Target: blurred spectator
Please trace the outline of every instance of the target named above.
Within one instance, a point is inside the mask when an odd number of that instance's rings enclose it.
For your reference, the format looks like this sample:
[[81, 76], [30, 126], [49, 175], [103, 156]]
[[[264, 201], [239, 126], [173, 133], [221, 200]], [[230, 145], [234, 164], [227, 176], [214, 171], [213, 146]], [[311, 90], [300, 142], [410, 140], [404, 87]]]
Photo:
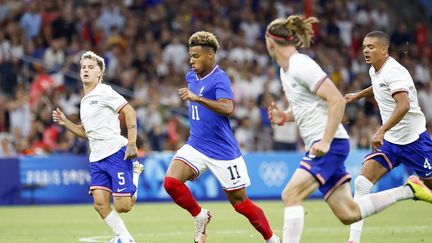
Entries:
[[[218, 65], [225, 69], [230, 77], [235, 98], [235, 109], [232, 119], [233, 128], [241, 147], [245, 151], [280, 149], [303, 149], [296, 130], [288, 124], [281, 127], [272, 127], [267, 118], [266, 107], [271, 100], [283, 102], [284, 93], [279, 80], [279, 69], [275, 69], [267, 53], [264, 38], [266, 24], [276, 16], [284, 18], [291, 14], [306, 11], [318, 17], [321, 22], [314, 27], [316, 37], [311, 49], [301, 50], [316, 60], [344, 94], [362, 89], [371, 84], [367, 74], [370, 68], [365, 63], [361, 50], [362, 41], [367, 32], [380, 28], [391, 35], [391, 55], [406, 66], [416, 82], [419, 102], [427, 118], [427, 128], [432, 131], [432, 79], [431, 70], [432, 46], [428, 44], [428, 26], [421, 15], [421, 11], [411, 13], [420, 21], [413, 27], [393, 11], [387, 2], [375, 2], [368, 0], [313, 1], [313, 8], [305, 7], [303, 1], [280, 0], [258, 1], [112, 1], [52, 1], [28, 0], [8, 1], [0, 0], [0, 117], [0, 131], [8, 134], [8, 143], [17, 154], [70, 153], [87, 153], [87, 141], [71, 137], [68, 133], [51, 125], [50, 109], [59, 106], [79, 124], [79, 111], [77, 107], [82, 97], [79, 74], [80, 56], [83, 50], [92, 50], [104, 56], [107, 67], [104, 80], [124, 95], [137, 110], [138, 128], [138, 142], [141, 154], [151, 151], [175, 150], [184, 143], [187, 136], [187, 106], [180, 101], [176, 90], [185, 85], [184, 74], [190, 66], [186, 38], [193, 32], [203, 29], [213, 32], [218, 36], [221, 46], [216, 57]], [[375, 100], [371, 97], [346, 107], [345, 125], [349, 131], [353, 148], [366, 148], [379, 122], [379, 114]], [[198, 8], [212, 11], [194, 11]]]

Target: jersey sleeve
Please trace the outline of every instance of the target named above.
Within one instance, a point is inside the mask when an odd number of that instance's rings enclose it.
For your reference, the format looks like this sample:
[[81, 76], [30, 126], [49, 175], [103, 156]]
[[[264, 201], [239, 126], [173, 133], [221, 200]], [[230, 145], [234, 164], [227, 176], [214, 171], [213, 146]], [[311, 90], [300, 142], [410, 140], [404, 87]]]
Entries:
[[214, 88], [215, 88], [216, 100], [222, 98], [230, 99], [234, 99], [233, 90], [232, 92], [231, 82], [228, 76], [224, 74], [219, 74], [216, 80]]
[[303, 85], [308, 88], [311, 92], [316, 93], [319, 87], [322, 83], [327, 77], [327, 75], [315, 61], [311, 58], [305, 55], [294, 55], [289, 63], [289, 71], [292, 76], [299, 84]]
[[128, 103], [126, 99], [114, 90], [110, 86], [106, 86], [103, 96], [102, 95], [103, 102], [105, 105], [118, 112]]
[[386, 72], [385, 81], [390, 89], [391, 95], [398, 92], [405, 92], [409, 93], [409, 89], [413, 82], [411, 77], [409, 73], [406, 69], [399, 67], [396, 66], [391, 68]]

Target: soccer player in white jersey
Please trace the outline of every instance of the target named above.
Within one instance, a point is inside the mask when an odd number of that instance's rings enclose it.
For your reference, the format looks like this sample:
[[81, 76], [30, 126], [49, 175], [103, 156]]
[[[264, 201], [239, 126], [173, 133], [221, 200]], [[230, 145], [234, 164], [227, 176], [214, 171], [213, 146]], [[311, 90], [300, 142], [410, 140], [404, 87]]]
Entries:
[[[91, 179], [90, 192], [94, 200], [94, 207], [99, 214], [116, 235], [124, 237], [134, 242], [124, 223], [117, 213], [124, 213], [130, 211], [136, 200], [139, 174], [143, 171], [143, 166], [137, 162], [132, 161], [137, 155], [136, 139], [137, 135], [135, 111], [124, 98], [109, 86], [101, 82], [105, 68], [104, 59], [89, 50], [81, 56], [80, 65], [80, 76], [83, 84], [84, 96], [81, 101], [80, 114], [82, 124], [78, 125], [71, 122], [59, 108], [53, 111], [53, 120], [67, 129], [77, 136], [89, 140], [90, 152], [90, 173]], [[120, 133], [119, 113], [124, 114], [128, 132], [128, 138], [123, 137]], [[110, 198], [112, 193], [115, 211], [111, 209]]]
[[[365, 157], [360, 174], [355, 180], [355, 198], [361, 197], [369, 193], [376, 182], [389, 171], [401, 163], [414, 170], [420, 178], [419, 183], [424, 183], [428, 188], [432, 188], [432, 141], [426, 129], [426, 120], [418, 104], [417, 93], [412, 79], [407, 69], [388, 54], [389, 39], [386, 33], [379, 31], [374, 31], [367, 34], [363, 42], [363, 52], [366, 63], [371, 65], [369, 72], [372, 85], [361, 91], [345, 95], [346, 103], [352, 102], [361, 98], [374, 95], [375, 100], [377, 101], [383, 123], [373, 136], [371, 142], [373, 151]], [[354, 243], [360, 242], [363, 225], [363, 220], [351, 225], [349, 242]], [[412, 180], [419, 180], [413, 176]]]
[[262, 236], [267, 243], [280, 243], [279, 239], [272, 231], [263, 210], [251, 201], [247, 196], [245, 187], [251, 184], [245, 163], [233, 134], [228, 117], [233, 113], [233, 94], [229, 77], [215, 62], [215, 55], [219, 45], [215, 36], [210, 32], [200, 31], [193, 34], [189, 40], [189, 52], [191, 69], [186, 75], [187, 87], [179, 89], [179, 95], [183, 100], [188, 101], [189, 109], [190, 133], [187, 143], [178, 150], [171, 162], [164, 181], [165, 190], [171, 196], [175, 203], [189, 212], [195, 219], [195, 228], [194, 243], [203, 243], [206, 238], [206, 227], [211, 218], [210, 211], [201, 207], [194, 198], [191, 192], [184, 183], [188, 180], [194, 180], [207, 170], [210, 170], [220, 183], [235, 211], [245, 216], [249, 221]]
[[288, 121], [295, 121], [308, 149], [301, 161], [299, 167], [282, 193], [282, 199], [285, 205], [284, 214], [283, 243], [296, 243], [300, 242], [304, 219], [304, 210], [302, 205], [305, 199], [318, 188], [333, 212], [342, 223], [350, 224], [376, 213], [401, 200], [414, 198], [419, 192], [431, 197], [432, 193], [421, 183], [416, 180], [409, 180], [407, 185], [374, 194], [370, 194], [356, 200], [352, 197], [349, 183], [350, 177], [345, 169], [344, 162], [349, 152], [349, 137], [341, 122], [345, 106], [345, 100], [339, 91], [316, 62], [308, 56], [297, 52], [297, 46], [304, 47], [309, 47], [313, 35], [312, 24], [318, 21], [313, 17], [306, 18], [293, 14], [286, 19], [280, 18], [275, 20], [268, 25], [266, 33], [266, 44], [269, 55], [279, 64], [282, 84], [290, 105], [287, 111], [279, 110], [273, 102], [268, 110], [269, 117], [273, 123], [281, 125]]

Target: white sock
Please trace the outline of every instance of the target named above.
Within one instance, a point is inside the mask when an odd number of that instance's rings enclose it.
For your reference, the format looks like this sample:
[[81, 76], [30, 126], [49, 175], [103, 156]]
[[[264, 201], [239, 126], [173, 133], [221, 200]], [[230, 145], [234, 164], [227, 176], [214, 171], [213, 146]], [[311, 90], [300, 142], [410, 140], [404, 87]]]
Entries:
[[112, 210], [108, 216], [104, 218], [105, 223], [111, 228], [114, 233], [118, 236], [129, 237], [127, 238], [133, 239], [131, 235], [128, 231], [123, 221], [119, 216], [115, 210]]
[[[357, 199], [369, 194], [374, 184], [365, 177], [361, 175], [359, 175], [355, 180], [355, 190], [354, 199]], [[364, 221], [362, 220], [361, 220], [357, 222], [350, 225], [350, 233], [349, 240], [350, 240], [354, 243], [360, 243], [361, 235]]]
[[300, 241], [304, 223], [304, 211], [303, 206], [298, 205], [300, 206], [297, 206], [285, 207], [284, 212], [284, 216], [283, 237], [283, 243], [299, 243]]
[[[139, 180], [139, 175], [141, 174], [137, 173], [134, 172], [133, 175], [133, 183], [136, 187], [136, 190], [134, 194], [133, 195], [134, 198], [137, 199], [138, 188], [139, 182], [138, 184]], [[136, 162], [132, 162], [135, 163], [139, 163], [138, 161], [134, 161]]]
[[198, 220], [201, 220], [205, 218], [207, 213], [207, 210], [203, 208], [202, 207], [200, 213], [196, 216], [193, 218], [197, 221]]
[[363, 219], [381, 211], [399, 201], [414, 198], [414, 194], [409, 186], [404, 185], [399, 187], [380, 192], [367, 195], [357, 199], [356, 200], [359, 206], [361, 213], [361, 218]]
[[266, 243], [280, 243], [280, 240], [274, 233], [271, 238], [267, 240], [266, 239]]

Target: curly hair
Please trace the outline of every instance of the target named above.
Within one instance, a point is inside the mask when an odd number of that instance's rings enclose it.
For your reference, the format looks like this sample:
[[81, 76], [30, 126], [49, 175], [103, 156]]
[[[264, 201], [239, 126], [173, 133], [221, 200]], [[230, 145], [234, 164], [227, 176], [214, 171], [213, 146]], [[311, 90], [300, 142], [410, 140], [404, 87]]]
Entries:
[[198, 31], [191, 35], [188, 42], [189, 46], [189, 47], [198, 46], [206, 47], [210, 48], [215, 52], [218, 50], [219, 46], [218, 40], [217, 39], [213, 33], [205, 31]]

